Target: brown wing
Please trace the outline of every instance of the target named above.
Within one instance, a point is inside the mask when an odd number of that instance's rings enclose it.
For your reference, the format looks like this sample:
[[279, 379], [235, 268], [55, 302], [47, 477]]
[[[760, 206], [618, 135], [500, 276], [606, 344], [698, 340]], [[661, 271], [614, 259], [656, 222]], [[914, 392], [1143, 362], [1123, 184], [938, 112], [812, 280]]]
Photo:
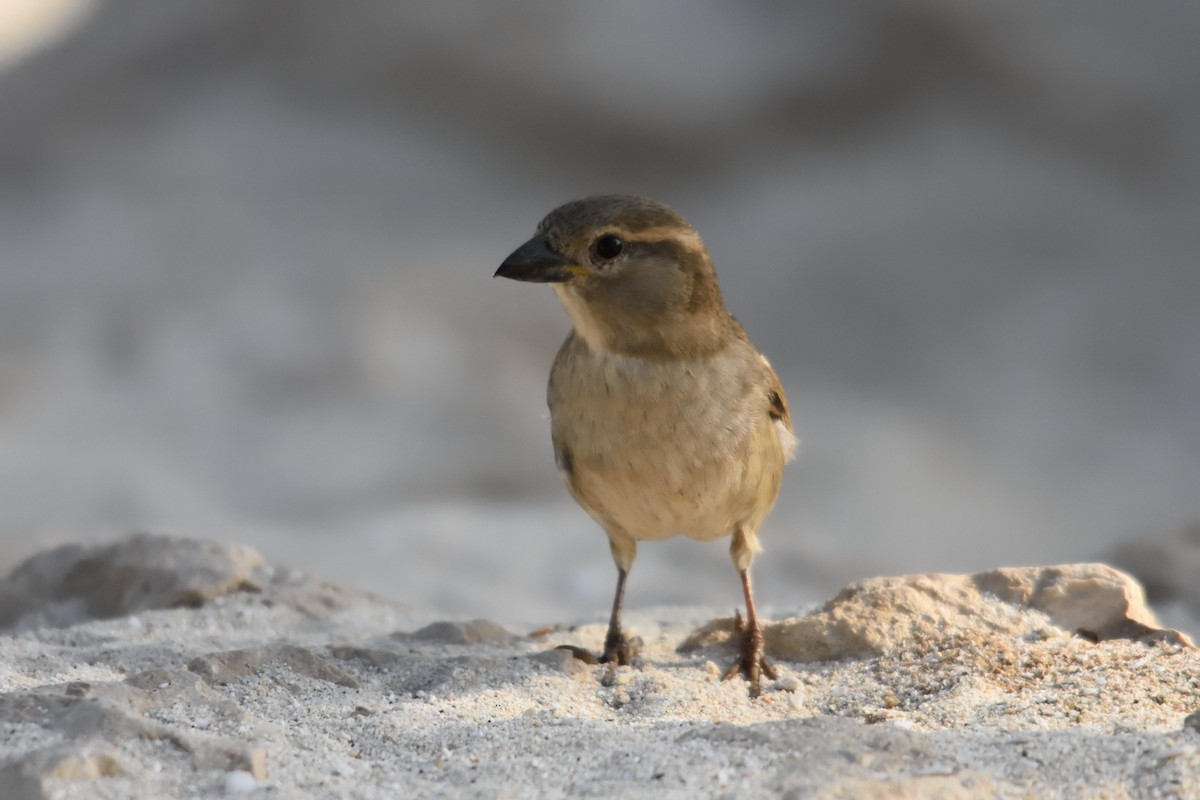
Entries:
[[769, 404], [769, 415], [776, 424], [777, 431], [784, 454], [785, 460], [789, 460], [794, 456], [797, 445], [793, 424], [784, 390], [778, 377], [766, 358], [762, 355], [762, 360], [767, 372], [769, 382], [767, 396]]

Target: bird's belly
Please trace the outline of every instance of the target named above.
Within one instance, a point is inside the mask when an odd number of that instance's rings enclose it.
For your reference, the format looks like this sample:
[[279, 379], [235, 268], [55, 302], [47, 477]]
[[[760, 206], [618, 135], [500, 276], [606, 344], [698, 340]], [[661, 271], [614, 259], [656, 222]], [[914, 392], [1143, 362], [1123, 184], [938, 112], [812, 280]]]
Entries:
[[570, 475], [564, 475], [575, 498], [605, 527], [616, 527], [638, 540], [657, 540], [679, 535], [705, 540], [728, 536], [736, 527], [760, 516], [773, 502], [778, 491], [778, 464], [773, 471], [768, 467], [772, 454], [779, 460], [777, 448], [755, 446], [755, 432], [751, 431], [741, 440], [713, 441], [702, 431], [674, 437], [633, 429], [628, 436], [610, 437], [605, 447], [588, 449], [574, 457]]

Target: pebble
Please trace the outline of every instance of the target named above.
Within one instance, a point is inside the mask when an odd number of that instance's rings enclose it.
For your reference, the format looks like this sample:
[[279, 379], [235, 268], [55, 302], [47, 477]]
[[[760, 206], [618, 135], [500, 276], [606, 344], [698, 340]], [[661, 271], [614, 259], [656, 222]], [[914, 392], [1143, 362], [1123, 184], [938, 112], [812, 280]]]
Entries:
[[801, 687], [801, 683], [795, 676], [784, 676], [775, 682], [774, 688], [778, 690], [789, 692], [797, 692]]
[[254, 776], [249, 772], [242, 770], [236, 770], [225, 773], [225, 794], [237, 794], [246, 793], [252, 791], [257, 787], [258, 783]]

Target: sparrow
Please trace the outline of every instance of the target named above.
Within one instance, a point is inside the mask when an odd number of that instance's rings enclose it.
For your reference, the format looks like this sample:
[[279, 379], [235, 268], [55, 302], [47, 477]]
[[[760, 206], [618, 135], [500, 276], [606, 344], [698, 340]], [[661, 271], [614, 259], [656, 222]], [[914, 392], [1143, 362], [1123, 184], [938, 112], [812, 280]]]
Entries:
[[[694, 227], [667, 205], [634, 195], [599, 195], [561, 205], [540, 221], [535, 235], [506, 258], [494, 276], [551, 285], [573, 324], [552, 365], [547, 396], [555, 463], [571, 496], [606, 532], [618, 577], [601, 663], [626, 666], [635, 658], [638, 640], [627, 636], [620, 623], [624, 589], [640, 543], [682, 535], [704, 541], [731, 536], [731, 557], [740, 576], [746, 608], [739, 657], [724, 677], [740, 673], [748, 680], [751, 697], [761, 693], [761, 675], [778, 676], [764, 656], [764, 640], [752, 593], [751, 565], [760, 548], [757, 532], [779, 494], [784, 465], [794, 456], [796, 440], [785, 394], [777, 375], [724, 305], [713, 262]], [[580, 648], [567, 647], [586, 660], [588, 654]]]

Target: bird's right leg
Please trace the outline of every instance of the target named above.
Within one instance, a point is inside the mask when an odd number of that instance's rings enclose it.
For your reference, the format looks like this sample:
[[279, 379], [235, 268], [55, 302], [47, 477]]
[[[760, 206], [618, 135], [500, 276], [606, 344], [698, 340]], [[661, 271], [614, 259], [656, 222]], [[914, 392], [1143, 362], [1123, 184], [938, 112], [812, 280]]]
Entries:
[[608, 530], [611, 554], [618, 570], [618, 580], [601, 662], [623, 666], [629, 665], [636, 656], [640, 644], [640, 640], [626, 636], [621, 626], [621, 615], [626, 579], [636, 558], [637, 550], [637, 542], [632, 537], [620, 530]]
[[636, 557], [637, 548], [635, 539], [619, 531], [609, 531], [610, 549], [618, 570], [618, 579], [603, 651], [598, 659], [583, 648], [567, 645], [560, 647], [572, 652], [579, 659], [589, 663], [605, 663], [613, 667], [630, 665], [638, 653], [641, 643], [640, 638], [627, 636], [622, 629], [621, 616], [626, 579]]
[[621, 628], [621, 613], [626, 579], [628, 574], [627, 570], [618, 567], [618, 581], [607, 633], [605, 639], [604, 651], [600, 659], [600, 663], [614, 663], [620, 666], [627, 666], [637, 654], [637, 640], [628, 638]]

